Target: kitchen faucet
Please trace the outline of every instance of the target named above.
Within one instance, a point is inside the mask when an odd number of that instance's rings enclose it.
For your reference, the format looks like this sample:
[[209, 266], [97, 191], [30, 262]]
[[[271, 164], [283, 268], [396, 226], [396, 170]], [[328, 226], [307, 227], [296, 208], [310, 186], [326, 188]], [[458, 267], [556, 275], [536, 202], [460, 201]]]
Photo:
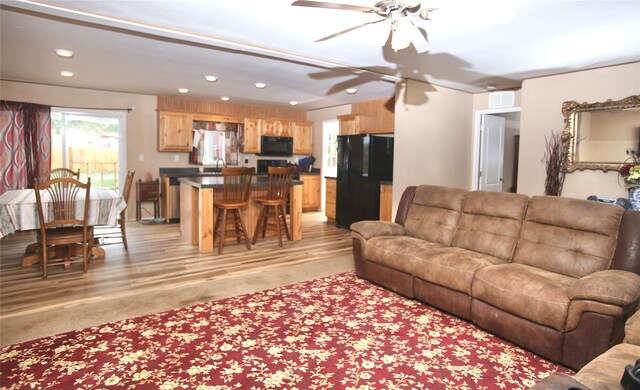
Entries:
[[218, 165], [221, 160], [223, 164], [223, 167], [226, 167], [226, 164], [224, 160], [220, 158], [216, 158], [216, 165], [215, 169], [217, 170], [219, 169], [219, 165]]

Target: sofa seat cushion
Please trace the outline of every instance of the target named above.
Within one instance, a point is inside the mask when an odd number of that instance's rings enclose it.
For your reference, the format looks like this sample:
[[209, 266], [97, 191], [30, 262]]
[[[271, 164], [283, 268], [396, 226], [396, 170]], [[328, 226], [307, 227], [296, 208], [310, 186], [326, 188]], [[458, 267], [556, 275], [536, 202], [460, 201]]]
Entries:
[[365, 249], [365, 257], [369, 260], [406, 273], [412, 274], [412, 262], [415, 255], [427, 249], [441, 247], [442, 245], [407, 236], [379, 236], [368, 240]]
[[486, 303], [536, 323], [554, 328], [560, 331], [564, 331], [570, 302], [569, 296], [571, 288], [578, 279], [521, 264], [510, 263], [488, 266], [480, 269], [476, 272], [472, 287], [472, 297]]
[[506, 262], [499, 258], [468, 250], [460, 248], [450, 247], [442, 247], [429, 250], [418, 253], [414, 258], [413, 263], [413, 275], [423, 280], [445, 287], [471, 295], [471, 288], [474, 276], [477, 270], [487, 266], [504, 263]]
[[616, 345], [584, 366], [575, 376], [577, 380], [593, 389], [621, 389], [620, 382], [625, 367], [630, 364], [634, 366], [636, 359], [640, 358], [640, 346], [626, 343]]

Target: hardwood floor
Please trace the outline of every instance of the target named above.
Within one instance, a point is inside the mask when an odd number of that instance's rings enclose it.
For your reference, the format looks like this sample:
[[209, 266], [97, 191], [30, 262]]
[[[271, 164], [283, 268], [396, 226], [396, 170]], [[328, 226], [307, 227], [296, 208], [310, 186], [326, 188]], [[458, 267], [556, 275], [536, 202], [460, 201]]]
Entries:
[[49, 279], [43, 280], [38, 265], [27, 268], [19, 267], [26, 245], [35, 241], [35, 234], [30, 232], [19, 232], [4, 238], [0, 242], [0, 320], [45, 310], [57, 309], [79, 304], [97, 304], [105, 300], [194, 285], [222, 278], [259, 272], [275, 268], [310, 262], [315, 262], [351, 254], [351, 240], [349, 231], [325, 223], [323, 213], [303, 213], [303, 239], [294, 243], [286, 241], [278, 248], [276, 237], [259, 239], [249, 252], [243, 244], [227, 243], [223, 254], [200, 255], [196, 247], [190, 245], [180, 237], [179, 224], [142, 225], [134, 221], [127, 223], [129, 251], [125, 251], [122, 244], [105, 245], [106, 257], [102, 259], [95, 259], [90, 263], [88, 272], [83, 275], [80, 263], [66, 270], [61, 265], [49, 267]]

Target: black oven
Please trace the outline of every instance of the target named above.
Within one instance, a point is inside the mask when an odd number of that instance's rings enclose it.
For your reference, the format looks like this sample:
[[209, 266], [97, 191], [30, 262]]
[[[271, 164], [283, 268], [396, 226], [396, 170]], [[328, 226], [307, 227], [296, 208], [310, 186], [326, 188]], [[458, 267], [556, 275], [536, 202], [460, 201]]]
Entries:
[[279, 159], [258, 159], [257, 162], [257, 170], [256, 168], [257, 173], [267, 173], [268, 171], [268, 167], [272, 166], [275, 167], [287, 167], [289, 164], [287, 160]]
[[261, 151], [260, 155], [267, 156], [280, 156], [284, 157], [293, 155], [293, 146], [292, 137], [261, 136]]

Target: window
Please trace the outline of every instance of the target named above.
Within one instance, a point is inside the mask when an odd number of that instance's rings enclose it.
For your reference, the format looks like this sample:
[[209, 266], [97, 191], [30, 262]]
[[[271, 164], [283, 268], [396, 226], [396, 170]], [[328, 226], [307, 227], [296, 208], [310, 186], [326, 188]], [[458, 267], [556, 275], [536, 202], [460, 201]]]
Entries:
[[58, 108], [52, 108], [51, 115], [52, 159], [51, 168], [65, 167], [75, 171], [80, 168], [80, 181], [86, 181], [90, 176], [92, 187], [105, 187], [118, 189], [123, 182], [126, 173], [125, 140], [125, 132], [126, 118], [124, 112], [93, 110], [74, 110]]
[[337, 173], [337, 162], [338, 158], [337, 153], [337, 139], [339, 131], [339, 126], [338, 121], [332, 121], [323, 121], [324, 147], [324, 162], [323, 167], [324, 175], [329, 176], [335, 176]]
[[193, 142], [194, 148], [190, 154], [189, 161], [192, 164], [206, 165], [219, 163], [231, 165], [238, 165], [239, 150], [238, 135], [238, 131], [242, 125], [237, 123], [194, 121], [193, 126], [194, 137]]

